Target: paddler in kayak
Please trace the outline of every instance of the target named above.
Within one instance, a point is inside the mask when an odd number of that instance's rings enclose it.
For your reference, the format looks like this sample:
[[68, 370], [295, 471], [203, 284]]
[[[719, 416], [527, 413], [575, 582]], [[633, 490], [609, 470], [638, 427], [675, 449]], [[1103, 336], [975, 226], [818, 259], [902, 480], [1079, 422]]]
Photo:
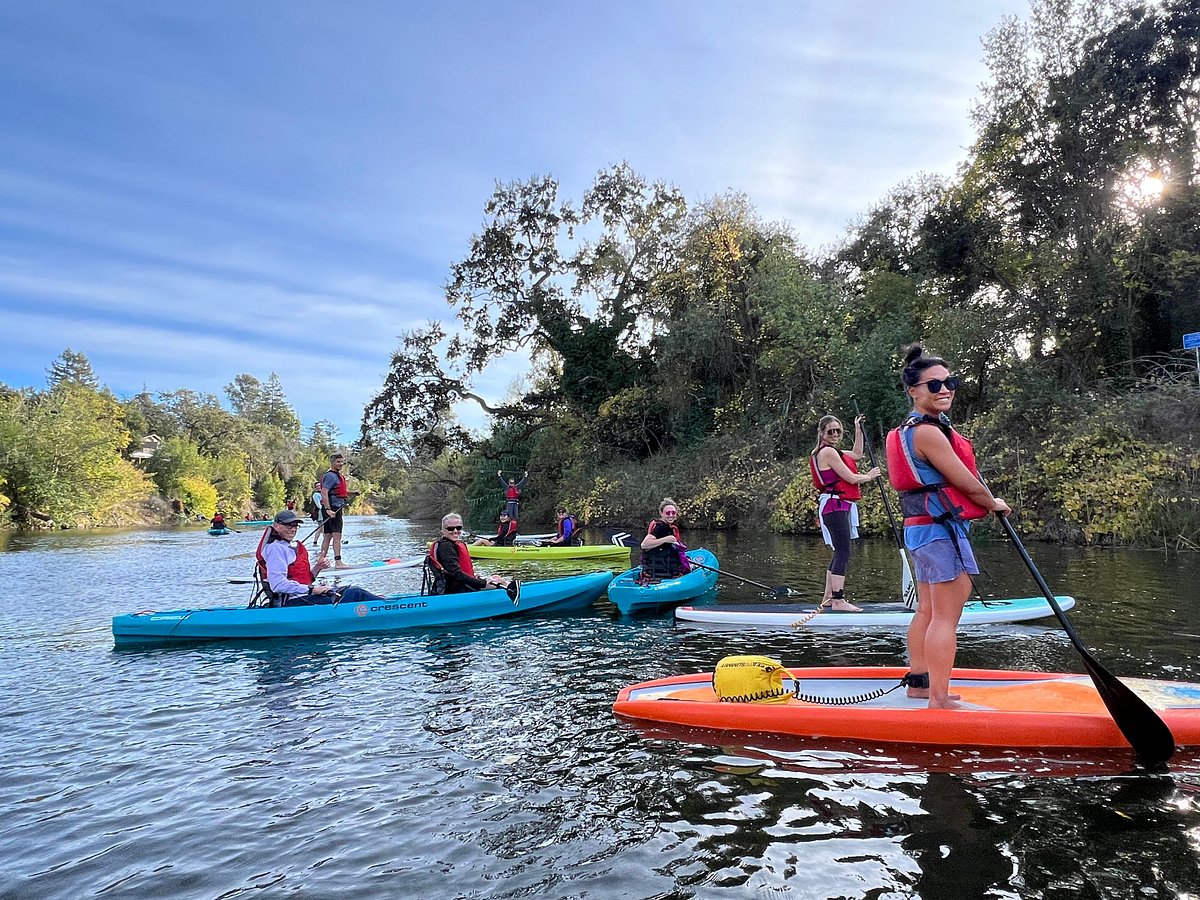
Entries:
[[510, 546], [514, 545], [518, 532], [518, 521], [510, 516], [506, 506], [499, 511], [499, 520], [496, 534], [491, 539], [480, 537], [474, 543], [480, 546]]
[[822, 606], [828, 605], [835, 611], [857, 612], [862, 610], [845, 599], [844, 588], [847, 568], [851, 553], [851, 541], [858, 538], [858, 514], [856, 502], [861, 498], [860, 485], [880, 477], [881, 471], [877, 466], [864, 473], [858, 473], [856, 463], [863, 455], [862, 415], [855, 418], [855, 440], [851, 450], [843, 451], [838, 448], [844, 431], [841, 421], [836, 416], [828, 415], [821, 418], [818, 424], [816, 445], [809, 459], [812, 482], [819, 494], [818, 513], [823, 539], [833, 550], [833, 556], [827, 568]]
[[452, 511], [441, 519], [441, 537], [431, 544], [427, 562], [444, 577], [445, 585], [443, 593], [449, 594], [469, 592], [495, 588], [505, 589], [515, 601], [519, 595], [519, 582], [515, 579], [508, 579], [498, 575], [490, 575], [480, 579], [475, 575], [472, 561], [463, 538], [463, 521], [460, 514]]
[[957, 625], [972, 588], [971, 576], [979, 573], [968, 538], [969, 520], [982, 518], [992, 512], [1006, 514], [1012, 510], [1004, 501], [993, 496], [979, 478], [973, 450], [969, 441], [951, 427], [948, 415], [960, 383], [942, 358], [926, 356], [918, 343], [906, 352], [901, 378], [913, 408], [902, 424], [886, 436], [889, 481], [900, 495], [906, 545], [913, 559], [919, 604], [907, 633], [910, 671], [905, 677], [909, 697], [929, 697], [929, 708], [957, 708], [957, 696], [949, 693], [949, 680], [956, 653]]
[[550, 545], [565, 546], [578, 542], [576, 518], [568, 513], [566, 506], [559, 506], [556, 511], [557, 525], [557, 534], [546, 543]]
[[647, 532], [640, 545], [642, 550], [640, 580], [644, 582], [673, 578], [687, 573], [690, 569], [686, 556], [686, 548], [677, 524], [678, 514], [678, 504], [669, 496], [660, 503], [659, 518], [650, 521]]
[[272, 606], [293, 606], [350, 602], [383, 601], [381, 597], [358, 587], [351, 586], [335, 588], [321, 584], [314, 584], [314, 577], [329, 566], [325, 559], [310, 566], [308, 551], [302, 542], [296, 540], [297, 531], [302, 520], [295, 511], [285, 509], [276, 514], [271, 525], [264, 535], [256, 554], [260, 573], [267, 583], [270, 593]]
[[223, 529], [227, 527], [225, 519], [221, 512], [216, 512], [212, 519], [210, 526], [211, 529]]

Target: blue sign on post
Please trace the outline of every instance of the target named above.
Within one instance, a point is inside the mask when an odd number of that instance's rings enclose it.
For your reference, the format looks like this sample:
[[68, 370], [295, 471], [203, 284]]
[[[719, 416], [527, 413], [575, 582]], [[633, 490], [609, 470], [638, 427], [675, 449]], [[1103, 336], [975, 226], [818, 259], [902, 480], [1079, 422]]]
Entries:
[[1200, 332], [1191, 333], [1183, 335], [1183, 349], [1200, 349]]

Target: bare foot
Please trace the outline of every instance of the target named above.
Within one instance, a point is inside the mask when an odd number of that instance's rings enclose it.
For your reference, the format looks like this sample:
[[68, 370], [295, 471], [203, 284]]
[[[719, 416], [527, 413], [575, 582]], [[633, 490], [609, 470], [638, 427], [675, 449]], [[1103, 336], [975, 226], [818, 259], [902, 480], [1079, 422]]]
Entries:
[[854, 612], [862, 611], [860, 608], [845, 600], [833, 600], [831, 608], [833, 611]]
[[353, 568], [353, 566], [344, 562], [339, 561], [335, 564], [334, 569], [346, 569]]
[[954, 701], [955, 695], [947, 695], [946, 700], [937, 700], [930, 698], [928, 706], [929, 709], [959, 709], [964, 707]]
[[[928, 688], [922, 688], [908, 687], [906, 693], [906, 697], [917, 699], [927, 699], [931, 696]], [[948, 700], [956, 700], [961, 699], [961, 696], [953, 693], [947, 693]]]

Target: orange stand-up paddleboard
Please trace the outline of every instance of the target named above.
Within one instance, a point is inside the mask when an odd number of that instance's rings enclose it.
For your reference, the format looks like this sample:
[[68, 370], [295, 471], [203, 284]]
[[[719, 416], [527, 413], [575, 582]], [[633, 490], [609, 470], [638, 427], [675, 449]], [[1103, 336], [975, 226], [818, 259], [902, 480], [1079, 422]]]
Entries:
[[[782, 686], [793, 693], [798, 679], [800, 699], [790, 698], [783, 702], [719, 702], [712, 686], [712, 673], [676, 676], [624, 687], [614, 703], [614, 713], [629, 719], [738, 732], [951, 746], [1094, 748], [1125, 748], [1130, 745], [1114, 722], [1088, 675], [969, 669], [954, 669], [950, 689], [961, 696], [962, 709], [928, 709], [926, 700], [908, 699], [899, 683], [907, 668], [832, 667], [789, 669]], [[1150, 706], [1169, 727], [1177, 746], [1200, 746], [1200, 684], [1123, 677], [1122, 681]]]

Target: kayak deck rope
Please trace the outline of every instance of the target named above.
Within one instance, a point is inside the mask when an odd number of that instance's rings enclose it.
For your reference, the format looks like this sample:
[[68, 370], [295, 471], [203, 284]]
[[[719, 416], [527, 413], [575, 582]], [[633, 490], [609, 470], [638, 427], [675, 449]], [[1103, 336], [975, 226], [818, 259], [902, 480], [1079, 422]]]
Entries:
[[824, 697], [812, 696], [801, 693], [801, 682], [795, 678], [795, 687], [792, 693], [794, 698], [806, 702], [818, 705], [843, 706], [864, 703], [882, 697], [909, 683], [906, 677], [890, 688], [880, 688], [866, 693], [844, 697]]

